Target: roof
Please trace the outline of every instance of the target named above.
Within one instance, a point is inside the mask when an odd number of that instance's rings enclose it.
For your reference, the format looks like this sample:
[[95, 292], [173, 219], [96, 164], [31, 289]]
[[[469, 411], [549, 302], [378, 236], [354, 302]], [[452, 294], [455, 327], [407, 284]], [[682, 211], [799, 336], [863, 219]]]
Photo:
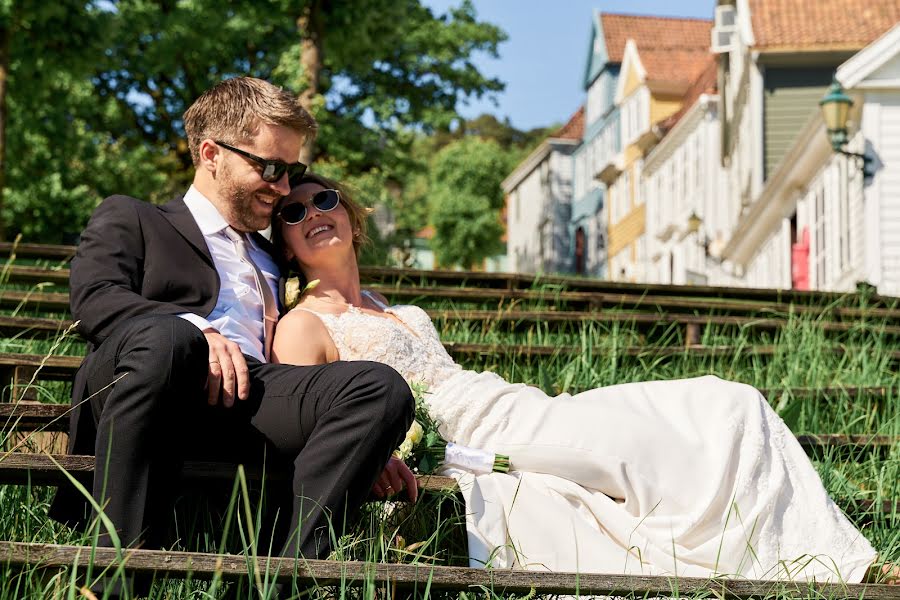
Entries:
[[900, 21], [900, 0], [748, 0], [756, 49], [791, 51], [789, 50], [860, 50]]
[[600, 17], [607, 48], [608, 61], [612, 63], [621, 63], [624, 56], [625, 43], [629, 38], [634, 40], [641, 52], [642, 61], [645, 49], [690, 48], [702, 48], [708, 52], [710, 44], [710, 35], [711, 21], [702, 19], [643, 16], [611, 13], [601, 13]]
[[638, 43], [638, 52], [641, 64], [646, 72], [646, 81], [651, 84], [655, 82], [680, 83], [686, 86], [696, 80], [706, 67], [710, 56], [708, 38], [703, 47], [690, 49], [668, 48], [642, 48]]
[[674, 127], [699, 99], [703, 94], [716, 94], [717, 88], [718, 62], [713, 54], [707, 52], [707, 56], [703, 64], [703, 68], [700, 73], [692, 83], [685, 93], [683, 99], [681, 108], [677, 112], [670, 116], [660, 123], [660, 128], [667, 131]]
[[549, 138], [560, 139], [581, 140], [583, 136], [584, 126], [584, 107], [582, 106], [571, 116], [568, 122], [555, 132], [549, 136]]

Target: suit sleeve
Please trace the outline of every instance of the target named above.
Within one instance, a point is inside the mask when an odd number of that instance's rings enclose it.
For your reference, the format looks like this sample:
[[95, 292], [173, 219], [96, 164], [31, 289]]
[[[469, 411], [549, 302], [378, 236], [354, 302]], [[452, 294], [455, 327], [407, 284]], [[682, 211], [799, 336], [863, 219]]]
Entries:
[[112, 196], [103, 201], [93, 214], [83, 234], [70, 270], [70, 302], [73, 318], [79, 321], [78, 332], [95, 346], [101, 344], [118, 324], [132, 317], [148, 314], [177, 314], [186, 312], [184, 308], [174, 304], [144, 298], [141, 294], [146, 246], [140, 218], [140, 201], [126, 196]]

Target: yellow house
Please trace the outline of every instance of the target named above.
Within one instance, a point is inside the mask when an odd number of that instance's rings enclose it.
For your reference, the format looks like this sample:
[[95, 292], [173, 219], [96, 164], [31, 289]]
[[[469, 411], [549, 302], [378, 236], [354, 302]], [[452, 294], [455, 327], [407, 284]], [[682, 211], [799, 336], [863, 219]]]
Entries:
[[644, 281], [643, 266], [647, 264], [646, 213], [641, 171], [644, 158], [663, 135], [658, 125], [681, 108], [684, 94], [706, 64], [709, 54], [711, 21], [692, 19], [660, 19], [643, 30], [637, 30], [627, 41], [615, 95], [615, 103], [619, 111], [621, 152], [604, 165], [596, 176], [607, 185], [606, 204], [608, 231], [608, 276], [611, 280]]

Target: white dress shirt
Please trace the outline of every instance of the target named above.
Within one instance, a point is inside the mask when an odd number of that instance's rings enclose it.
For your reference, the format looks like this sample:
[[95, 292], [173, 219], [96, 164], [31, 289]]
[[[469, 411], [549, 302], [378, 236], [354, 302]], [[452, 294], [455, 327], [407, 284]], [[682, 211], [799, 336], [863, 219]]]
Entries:
[[[224, 231], [228, 224], [211, 202], [192, 185], [183, 198], [204, 237], [220, 280], [220, 290], [214, 309], [206, 318], [190, 313], [178, 314], [201, 329], [214, 328], [228, 339], [238, 344], [244, 354], [264, 362], [264, 305], [256, 284], [256, 277], [253, 267], [241, 261], [234, 248], [234, 244], [226, 235]], [[249, 235], [248, 250], [252, 259], [263, 273], [277, 301], [278, 297], [279, 270], [275, 262], [267, 252], [258, 247]]]

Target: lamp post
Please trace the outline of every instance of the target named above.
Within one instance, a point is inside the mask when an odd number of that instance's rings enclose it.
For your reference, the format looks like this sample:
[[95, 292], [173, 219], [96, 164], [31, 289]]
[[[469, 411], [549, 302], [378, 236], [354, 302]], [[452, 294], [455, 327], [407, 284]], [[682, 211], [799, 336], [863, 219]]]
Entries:
[[862, 160], [862, 169], [864, 177], [869, 177], [873, 175], [868, 169], [872, 159], [864, 154], [851, 152], [842, 148], [849, 142], [847, 124], [849, 116], [849, 111], [853, 104], [853, 100], [845, 93], [840, 83], [835, 76], [829, 90], [819, 103], [821, 108], [830, 142], [834, 152]]

